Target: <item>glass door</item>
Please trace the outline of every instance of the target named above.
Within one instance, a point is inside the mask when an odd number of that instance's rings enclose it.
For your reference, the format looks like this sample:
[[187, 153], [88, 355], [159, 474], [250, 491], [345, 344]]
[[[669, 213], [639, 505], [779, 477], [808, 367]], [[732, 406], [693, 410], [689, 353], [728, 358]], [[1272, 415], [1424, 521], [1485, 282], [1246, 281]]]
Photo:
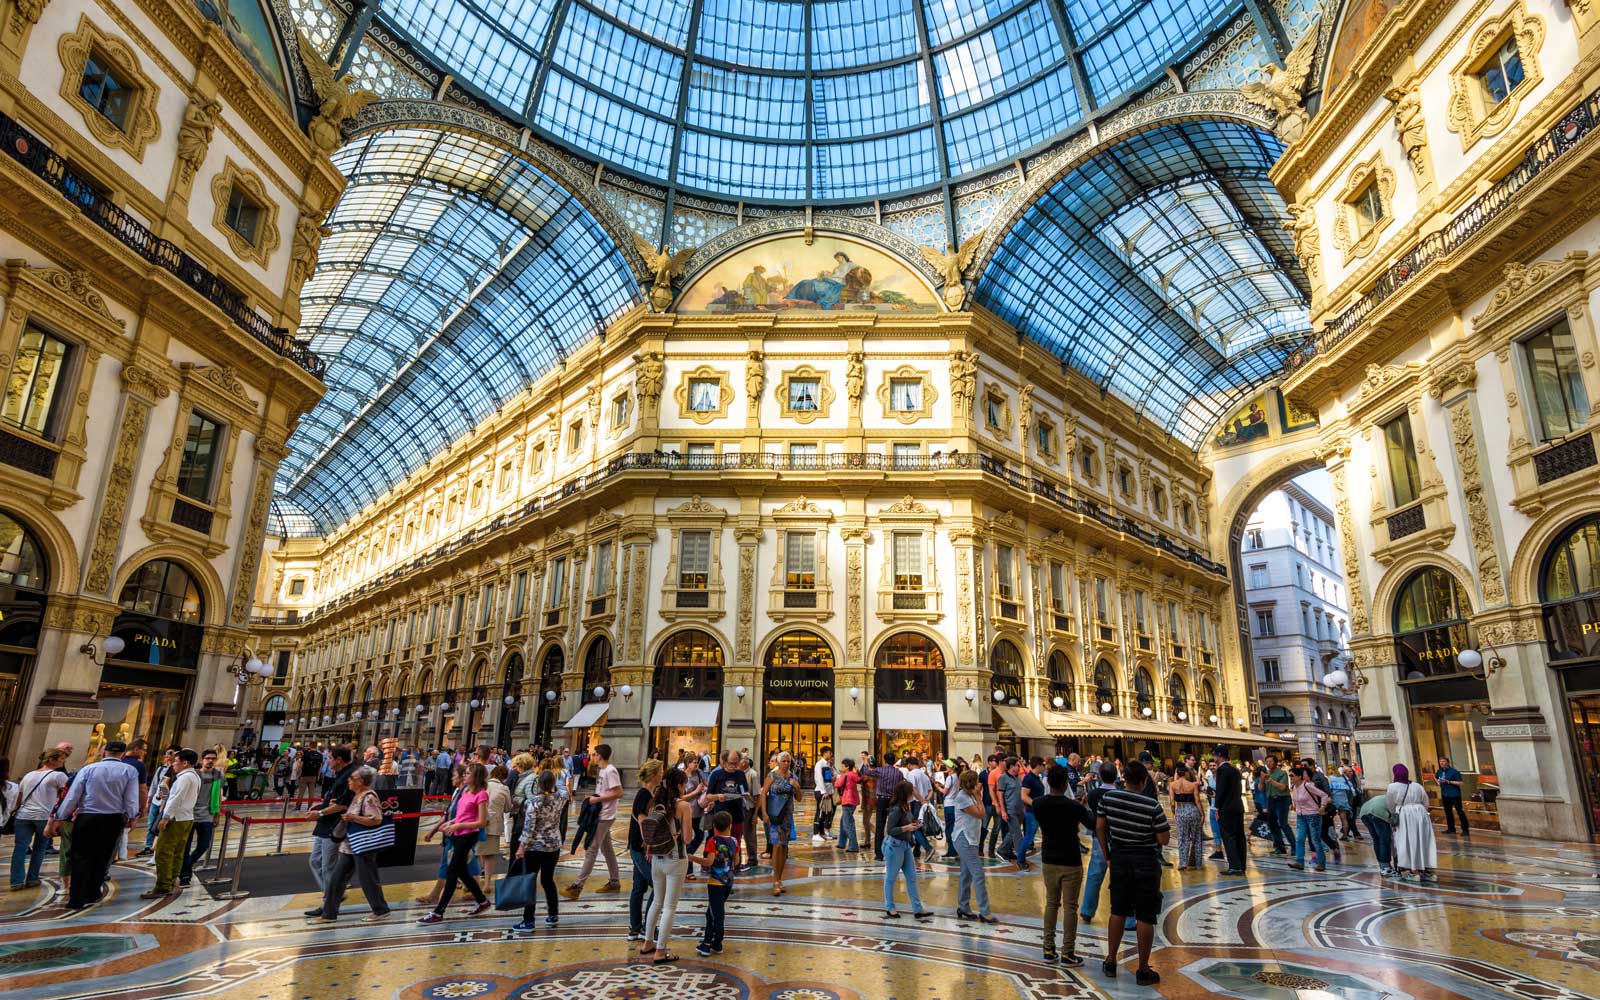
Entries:
[[1591, 834], [1600, 834], [1600, 694], [1587, 694], [1570, 698], [1569, 703], [1574, 733], [1574, 750], [1579, 766], [1579, 775], [1585, 794], [1591, 822]]
[[[774, 720], [768, 719], [765, 730], [765, 749], [767, 754], [783, 751], [789, 752], [795, 760], [795, 772], [803, 787], [809, 788], [811, 783], [811, 769], [823, 747], [832, 747], [832, 721], [794, 720]], [[758, 762], [765, 770], [765, 758]]]

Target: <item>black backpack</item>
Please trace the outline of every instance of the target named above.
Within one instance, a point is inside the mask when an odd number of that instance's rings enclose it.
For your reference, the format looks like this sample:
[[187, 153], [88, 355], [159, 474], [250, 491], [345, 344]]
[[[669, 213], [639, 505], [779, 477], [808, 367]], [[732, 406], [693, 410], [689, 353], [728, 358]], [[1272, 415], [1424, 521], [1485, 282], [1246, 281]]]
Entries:
[[673, 817], [664, 806], [653, 805], [640, 821], [641, 839], [647, 852], [655, 856], [670, 856], [677, 850], [677, 842], [674, 827]]
[[307, 750], [302, 755], [301, 778], [309, 776], [319, 776], [323, 761], [321, 753], [315, 750]]

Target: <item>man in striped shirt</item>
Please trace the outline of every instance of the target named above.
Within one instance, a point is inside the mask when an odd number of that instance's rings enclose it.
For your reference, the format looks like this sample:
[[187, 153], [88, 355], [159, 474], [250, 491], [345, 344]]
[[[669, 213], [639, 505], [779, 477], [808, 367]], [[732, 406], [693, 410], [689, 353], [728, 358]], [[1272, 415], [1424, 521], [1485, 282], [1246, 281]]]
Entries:
[[1124, 789], [1107, 789], [1099, 800], [1095, 834], [1109, 863], [1111, 918], [1107, 926], [1108, 946], [1102, 969], [1108, 977], [1116, 976], [1117, 957], [1124, 931], [1124, 919], [1131, 915], [1135, 920], [1139, 963], [1135, 982], [1147, 986], [1159, 983], [1160, 977], [1149, 965], [1154, 926], [1161, 906], [1159, 849], [1169, 841], [1169, 824], [1159, 802], [1142, 794], [1150, 778], [1145, 766], [1137, 760], [1128, 762], [1124, 771]]

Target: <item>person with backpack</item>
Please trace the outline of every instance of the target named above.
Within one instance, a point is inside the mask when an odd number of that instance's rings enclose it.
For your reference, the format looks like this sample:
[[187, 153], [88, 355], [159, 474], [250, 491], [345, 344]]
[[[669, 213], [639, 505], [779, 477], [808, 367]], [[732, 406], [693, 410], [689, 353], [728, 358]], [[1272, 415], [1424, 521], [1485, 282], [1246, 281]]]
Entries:
[[[524, 871], [537, 875], [546, 900], [546, 925], [555, 928], [559, 919], [559, 896], [554, 876], [554, 872], [563, 842], [559, 827], [567, 800], [565, 778], [551, 769], [546, 769], [519, 784], [519, 789], [533, 785], [533, 789], [526, 797], [525, 819], [514, 860], [528, 859]], [[521, 922], [512, 927], [513, 932], [523, 936], [535, 931], [536, 899], [532, 894], [524, 907]]]
[[644, 943], [639, 954], [654, 954], [656, 963], [676, 962], [678, 958], [668, 947], [675, 914], [687, 872], [686, 836], [693, 823], [693, 806], [684, 792], [685, 772], [674, 768], [665, 774], [652, 799], [649, 810], [641, 823], [641, 832], [652, 875], [652, 902], [644, 922]]
[[831, 831], [835, 803], [834, 792], [835, 776], [832, 747], [823, 747], [813, 767], [813, 782], [816, 807], [813, 825], [812, 843], [819, 846], [832, 838]]
[[296, 781], [295, 795], [296, 799], [309, 799], [319, 797], [318, 792], [323, 761], [323, 754], [314, 747], [308, 747], [300, 753], [296, 762], [298, 769]]

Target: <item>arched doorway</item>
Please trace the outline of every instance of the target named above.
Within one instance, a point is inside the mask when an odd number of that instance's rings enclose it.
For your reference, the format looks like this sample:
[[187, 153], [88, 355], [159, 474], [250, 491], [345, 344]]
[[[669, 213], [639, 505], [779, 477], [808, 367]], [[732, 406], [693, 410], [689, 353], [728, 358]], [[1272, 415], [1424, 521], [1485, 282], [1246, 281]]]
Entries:
[[520, 653], [513, 653], [507, 660], [498, 694], [498, 704], [495, 709], [498, 720], [495, 736], [496, 745], [509, 751], [512, 747], [513, 731], [517, 725], [522, 702], [524, 659]]
[[1064, 652], [1058, 650], [1051, 653], [1048, 663], [1050, 706], [1057, 711], [1074, 711], [1076, 706], [1073, 691], [1074, 681], [1071, 663]]
[[714, 759], [720, 747], [719, 723], [723, 684], [724, 651], [717, 639], [705, 630], [685, 629], [671, 635], [657, 651], [652, 680], [651, 744], [669, 765], [675, 764], [680, 750]]
[[1463, 776], [1463, 799], [1477, 798], [1482, 804], [1473, 811], [1489, 810], [1499, 790], [1492, 745], [1483, 735], [1483, 727], [1489, 723], [1490, 709], [1486, 677], [1465, 669], [1458, 660], [1461, 651], [1475, 646], [1468, 619], [1472, 612], [1470, 601], [1453, 573], [1439, 565], [1419, 567], [1404, 579], [1396, 594], [1391, 619], [1399, 684], [1406, 697], [1412, 737], [1417, 757], [1417, 780], [1429, 785], [1434, 796], [1440, 795], [1434, 774], [1439, 758], [1446, 757]]
[[581, 691], [581, 705], [563, 726], [571, 735], [574, 749], [590, 749], [602, 742], [602, 732], [612, 693], [611, 685], [612, 645], [608, 637], [602, 634], [594, 637], [584, 653], [583, 685]]
[[794, 630], [780, 635], [769, 644], [764, 661], [763, 690], [764, 750], [768, 753], [785, 749], [795, 757], [796, 771], [804, 785], [810, 785], [811, 767], [823, 748], [833, 745], [833, 690], [834, 654], [828, 643], [815, 633], [807, 630]]
[[[49, 570], [42, 546], [25, 524], [4, 511], [0, 511], [0, 754], [8, 748], [18, 720], [23, 694], [29, 690], [38, 643], [39, 630], [47, 604]], [[22, 768], [14, 768], [20, 775]]]
[[562, 678], [565, 668], [565, 653], [560, 645], [552, 645], [546, 652], [541, 663], [537, 699], [537, 706], [532, 741], [539, 746], [553, 747], [555, 725], [560, 709], [560, 698], [562, 691]]
[[1568, 704], [1574, 754], [1579, 765], [1592, 833], [1600, 833], [1600, 515], [1592, 515], [1570, 526], [1550, 546], [1543, 559], [1539, 579], [1539, 590], [1549, 665], [1559, 673]]
[[172, 560], [153, 560], [138, 568], [126, 581], [119, 595], [120, 612], [110, 633], [123, 640], [124, 648], [115, 658], [107, 656], [97, 693], [105, 721], [95, 727], [104, 740], [146, 739], [151, 747], [169, 746], [182, 735], [201, 653], [205, 607], [199, 584], [186, 567]]
[[909, 630], [895, 633], [885, 640], [874, 657], [874, 690], [877, 714], [877, 753], [880, 759], [890, 753], [942, 757], [947, 744], [945, 659], [939, 645], [926, 635]]

